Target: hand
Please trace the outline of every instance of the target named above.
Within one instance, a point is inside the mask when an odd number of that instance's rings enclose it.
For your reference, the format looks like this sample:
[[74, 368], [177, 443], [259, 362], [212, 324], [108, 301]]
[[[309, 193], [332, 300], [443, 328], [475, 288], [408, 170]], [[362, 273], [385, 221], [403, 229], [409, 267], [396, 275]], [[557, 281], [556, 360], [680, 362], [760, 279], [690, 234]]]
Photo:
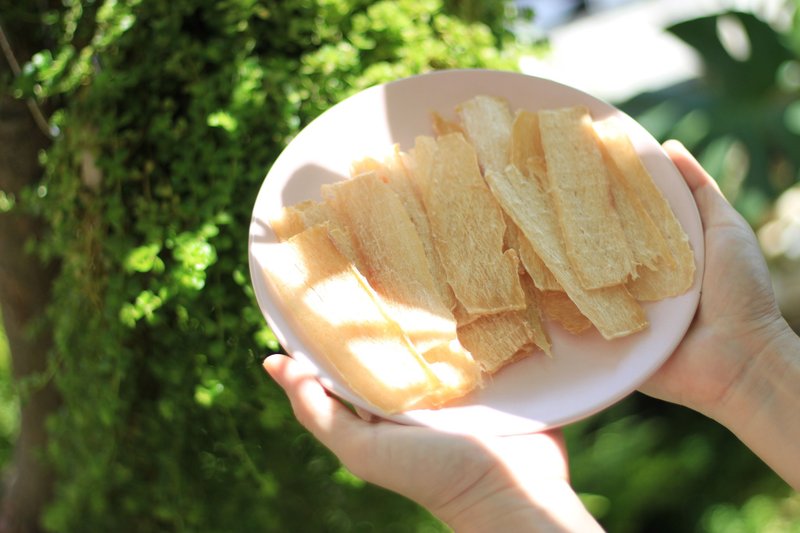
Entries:
[[748, 225], [725, 199], [713, 180], [683, 146], [673, 140], [663, 145], [692, 190], [703, 223], [705, 240], [705, 268], [699, 307], [687, 334], [673, 355], [641, 389], [645, 393], [695, 409], [722, 423], [792, 486], [800, 491], [800, 419], [797, 408], [800, 403], [800, 340], [780, 314], [772, 289], [768, 270], [754, 234]]
[[569, 486], [566, 452], [560, 432], [553, 432], [505, 437], [468, 437], [444, 433], [426, 427], [406, 426], [379, 419], [366, 420], [359, 417], [337, 400], [327, 394], [309, 369], [300, 363], [283, 355], [273, 355], [265, 360], [264, 367], [288, 395], [297, 419], [338, 457], [349, 470], [359, 477], [410, 498], [459, 531], [592, 531], [600, 529]]
[[683, 176], [693, 193], [703, 224], [705, 240], [705, 268], [700, 301], [696, 316], [687, 334], [671, 358], [640, 390], [650, 395], [687, 406], [714, 417], [738, 386], [742, 379], [759, 354], [764, 352], [775, 337], [785, 333], [788, 327], [782, 318], [773, 293], [768, 270], [754, 234], [748, 224], [725, 199], [715, 182], [684, 147], [676, 141], [669, 141], [663, 146]]

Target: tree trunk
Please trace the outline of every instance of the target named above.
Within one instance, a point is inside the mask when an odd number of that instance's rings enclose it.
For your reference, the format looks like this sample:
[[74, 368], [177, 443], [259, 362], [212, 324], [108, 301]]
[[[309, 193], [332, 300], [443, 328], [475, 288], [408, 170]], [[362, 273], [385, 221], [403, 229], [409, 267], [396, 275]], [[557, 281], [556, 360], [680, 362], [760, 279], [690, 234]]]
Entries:
[[[31, 327], [43, 314], [48, 301], [54, 269], [41, 264], [37, 259], [24, 251], [26, 241], [36, 238], [42, 223], [12, 208], [8, 213], [0, 212], [0, 305], [10, 349], [15, 381], [44, 370], [52, 342], [47, 328], [38, 328], [34, 333]], [[57, 393], [51, 382], [21, 400], [21, 423], [12, 463], [5, 473], [0, 510], [0, 532], [36, 532], [42, 529], [40, 523], [41, 511], [50, 497], [53, 483], [52, 474], [43, 457], [46, 436], [45, 423], [48, 415], [54, 411], [58, 403]], [[19, 193], [24, 187], [37, 183], [43, 171], [38, 163], [38, 152], [48, 145], [48, 139], [36, 125], [25, 102], [2, 95], [0, 99], [0, 190], [19, 199]], [[0, 71], [8, 66], [0, 55]]]

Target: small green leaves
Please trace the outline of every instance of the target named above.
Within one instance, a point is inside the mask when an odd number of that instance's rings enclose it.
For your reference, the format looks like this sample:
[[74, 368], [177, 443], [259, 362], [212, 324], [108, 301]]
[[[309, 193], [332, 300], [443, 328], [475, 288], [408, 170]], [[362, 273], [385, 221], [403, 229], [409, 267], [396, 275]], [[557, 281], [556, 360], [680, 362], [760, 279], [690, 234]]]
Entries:
[[129, 327], [134, 327], [139, 320], [143, 318], [151, 320], [154, 318], [156, 312], [163, 304], [169, 291], [163, 289], [157, 294], [149, 290], [141, 291], [133, 303], [125, 303], [122, 307], [119, 314], [120, 321], [125, 325]]
[[[165, 246], [171, 253], [166, 262], [159, 255], [162, 251], [162, 244], [157, 242], [136, 247], [129, 252], [123, 263], [126, 272], [157, 275], [152, 284], [155, 289], [148, 289], [140, 292], [133, 303], [127, 302], [121, 308], [119, 317], [123, 324], [132, 328], [142, 317], [152, 321], [157, 310], [172, 297], [188, 291], [195, 292], [202, 291], [205, 286], [207, 278], [207, 271], [218, 259], [216, 248], [208, 241], [219, 234], [219, 228], [215, 223], [207, 222], [194, 232], [183, 232], [165, 242]], [[182, 323], [187, 320], [188, 313], [185, 307], [179, 306], [176, 312]], [[216, 219], [226, 220], [226, 216], [222, 215]]]
[[194, 397], [195, 403], [204, 407], [212, 407], [217, 399], [225, 390], [224, 385], [219, 380], [211, 379], [195, 387]]
[[161, 243], [152, 243], [134, 248], [129, 254], [124, 263], [125, 269], [130, 272], [138, 272], [143, 273], [152, 271], [159, 272], [163, 272], [164, 268], [164, 262], [157, 256], [161, 250]]
[[206, 225], [197, 233], [186, 232], [177, 236], [173, 244], [173, 256], [178, 263], [173, 274], [179, 285], [185, 288], [200, 291], [205, 286], [206, 276], [205, 272], [217, 259], [216, 249], [208, 241], [209, 233], [216, 234], [217, 230], [216, 226]]
[[208, 116], [207, 122], [208, 126], [221, 128], [228, 132], [234, 132], [238, 127], [238, 121], [229, 113], [225, 111], [216, 111]]
[[[42, 218], [45, 232], [34, 244], [39, 256], [61, 264], [49, 315], [59, 360], [53, 378], [65, 405], [49, 422], [51, 442], [47, 457], [60, 482], [42, 521], [53, 531], [216, 531], [353, 530], [342, 522], [334, 528], [330, 517], [361, 513], [364, 523], [385, 521], [385, 509], [412, 510], [397, 520], [416, 521], [415, 509], [395, 503], [355, 509], [343, 496], [371, 489], [342, 469], [315, 441], [302, 435], [284, 395], [265, 375], [259, 360], [281, 347], [256, 304], [248, 270], [247, 231], [257, 190], [279, 153], [301, 128], [335, 103], [369, 85], [442, 67], [512, 68], [517, 47], [503, 40], [505, 20], [461, 17], [455, 0], [65, 0], [49, 4], [40, 29], [46, 38], [8, 93], [47, 102], [50, 122], [62, 132], [40, 157], [45, 177], [23, 193], [0, 193], [0, 215], [13, 208]], [[94, 191], [81, 177], [81, 154], [89, 150], [103, 177]], [[472, 15], [499, 11], [492, 0], [468, 1]], [[289, 478], [305, 495], [287, 499]], [[4, 27], [20, 22], [4, 12]], [[18, 10], [31, 18], [36, 8]]]
[[16, 202], [14, 194], [10, 194], [0, 189], [0, 213], [5, 213], [11, 211], [14, 207]]

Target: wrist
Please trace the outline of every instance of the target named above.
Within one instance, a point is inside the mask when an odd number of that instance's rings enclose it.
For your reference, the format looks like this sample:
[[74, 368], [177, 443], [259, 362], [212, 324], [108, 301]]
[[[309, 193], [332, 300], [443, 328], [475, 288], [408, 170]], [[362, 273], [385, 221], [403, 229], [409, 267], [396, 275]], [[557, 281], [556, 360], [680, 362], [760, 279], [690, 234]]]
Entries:
[[781, 317], [770, 331], [769, 339], [757, 353], [753, 353], [736, 381], [731, 386], [722, 400], [712, 409], [705, 413], [727, 427], [756, 454], [796, 489], [800, 489], [800, 469], [795, 463], [795, 458], [800, 456], [800, 420], [797, 416], [797, 407], [800, 403], [800, 339]]
[[458, 533], [477, 533], [501, 531], [508, 532], [599, 532], [603, 530], [583, 505], [566, 480], [554, 480], [547, 483], [539, 483], [533, 488], [522, 487], [492, 492], [479, 500], [466, 504], [461, 503], [458, 508], [445, 509], [438, 516]]
[[781, 317], [764, 329], [761, 335], [762, 341], [753, 344], [741, 343], [734, 348], [739, 352], [739, 357], [744, 361], [737, 376], [729, 385], [724, 395], [711, 405], [703, 406], [697, 410], [727, 426], [738, 425], [753, 418], [766, 407], [775, 390], [780, 387], [780, 383], [789, 378], [800, 369], [800, 340], [787, 324], [785, 320]]

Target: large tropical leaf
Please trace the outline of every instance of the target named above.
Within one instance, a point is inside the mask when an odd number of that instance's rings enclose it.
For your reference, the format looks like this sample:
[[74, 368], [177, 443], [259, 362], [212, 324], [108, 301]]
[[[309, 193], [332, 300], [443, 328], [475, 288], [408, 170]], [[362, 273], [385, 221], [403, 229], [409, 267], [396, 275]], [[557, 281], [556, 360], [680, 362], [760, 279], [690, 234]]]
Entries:
[[[767, 206], [778, 194], [797, 180], [800, 167], [800, 129], [789, 119], [800, 101], [800, 91], [780, 81], [787, 63], [798, 59], [784, 42], [787, 38], [753, 15], [739, 12], [729, 12], [686, 21], [670, 26], [667, 30], [695, 49], [703, 62], [704, 72], [702, 78], [638, 96], [623, 104], [623, 108], [636, 117], [659, 139], [678, 138], [690, 147], [720, 183], [738, 207], [752, 223], [757, 224]], [[733, 54], [720, 36], [719, 28], [726, 23], [739, 31], [745, 53], [741, 55]]]

